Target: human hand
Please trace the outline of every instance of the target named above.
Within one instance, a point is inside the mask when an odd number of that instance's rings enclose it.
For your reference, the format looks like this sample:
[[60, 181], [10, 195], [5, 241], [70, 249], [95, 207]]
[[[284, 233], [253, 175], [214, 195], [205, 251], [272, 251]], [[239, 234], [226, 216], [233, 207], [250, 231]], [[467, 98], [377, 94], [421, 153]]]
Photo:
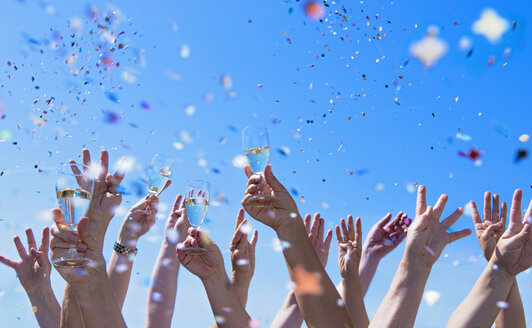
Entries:
[[258, 238], [258, 231], [254, 229], [251, 240], [249, 242], [247, 238], [247, 233], [243, 231], [247, 221], [244, 217], [245, 213], [244, 209], [239, 209], [235, 227], [235, 232], [231, 241], [229, 248], [231, 252], [232, 274], [232, 280], [233, 284], [247, 282], [248, 284], [254, 274], [255, 262], [255, 249]]
[[[118, 242], [121, 244], [131, 248], [135, 248], [137, 243], [138, 239], [149, 231], [154, 224], [158, 209], [159, 200], [158, 195], [147, 195], [136, 203], [127, 213], [119, 233]], [[165, 186], [161, 191], [162, 192], [172, 183], [169, 179]]]
[[196, 252], [193, 254], [178, 247], [177, 252], [178, 258], [180, 262], [188, 271], [197, 276], [202, 280], [206, 280], [222, 270], [224, 270], [224, 266], [222, 254], [217, 246], [209, 237], [206, 233], [191, 227], [188, 230], [188, 236], [183, 244], [185, 248], [195, 247], [197, 245], [205, 250]]
[[188, 228], [190, 228], [190, 224], [187, 216], [186, 209], [183, 199], [182, 195], [180, 193], [176, 198], [173, 205], [172, 210], [169, 214], [165, 225], [163, 243], [167, 245], [175, 245], [182, 244], [186, 239], [188, 235]]
[[[100, 154], [100, 159], [99, 166], [91, 161], [90, 152], [86, 149], [82, 149], [82, 161], [86, 171], [82, 174], [76, 166], [72, 166], [72, 170], [76, 175], [87, 176], [94, 179], [92, 198], [87, 211], [87, 216], [91, 218], [89, 226], [90, 234], [99, 240], [103, 244], [104, 236], [110, 221], [114, 215], [114, 211], [121, 204], [122, 196], [118, 189], [125, 173], [118, 170], [112, 175], [108, 174], [109, 158], [107, 150], [102, 150]], [[83, 183], [83, 178], [78, 179], [78, 183]], [[75, 160], [71, 160], [70, 164], [76, 164]]]
[[497, 244], [490, 262], [495, 265], [506, 270], [511, 275], [515, 275], [529, 268], [532, 264], [532, 235], [531, 231], [532, 223], [532, 201], [531, 201], [523, 219], [521, 203], [522, 201], [522, 191], [518, 189], [514, 193], [510, 213], [510, 218], [508, 227]]
[[483, 210], [484, 216], [484, 220], [481, 218], [475, 202], [471, 200], [472, 210], [472, 218], [474, 225], [477, 238], [486, 259], [489, 261], [497, 244], [498, 241], [505, 231], [507, 215], [507, 205], [504, 201], [499, 209], [499, 194], [493, 194], [493, 208], [491, 204], [492, 200], [491, 192], [487, 191], [484, 195], [484, 206]]
[[72, 285], [77, 285], [89, 283], [94, 279], [101, 276], [102, 272], [107, 277], [105, 265], [105, 261], [102, 254], [101, 243], [98, 239], [91, 235], [88, 226], [90, 221], [86, 216], [79, 221], [77, 231], [70, 230], [65, 223], [61, 210], [57, 209], [52, 209], [52, 215], [55, 222], [51, 229], [51, 233], [52, 237], [50, 243], [51, 255], [52, 261], [59, 258], [71, 256], [71, 249], [76, 250], [79, 256], [90, 259], [92, 261], [81, 267], [55, 266], [56, 269], [65, 280]]
[[440, 223], [440, 219], [448, 199], [448, 195], [441, 195], [434, 208], [431, 206], [427, 207], [426, 196], [426, 188], [421, 184], [418, 189], [416, 212], [416, 218], [408, 231], [406, 244], [405, 255], [407, 259], [413, 263], [420, 263], [430, 268], [434, 264], [441, 254], [446, 245], [471, 234], [471, 229], [466, 229], [455, 232], [448, 233], [447, 230], [459, 219], [463, 212], [463, 208], [459, 208]]
[[362, 234], [361, 221], [359, 217], [356, 218], [356, 230], [353, 221], [352, 214], [347, 216], [348, 221], [347, 226], [345, 219], [341, 219], [341, 233], [339, 225], [335, 226], [335, 230], [337, 238], [339, 250], [338, 258], [340, 273], [343, 278], [349, 278], [354, 274], [358, 275], [359, 266], [362, 253]]
[[41, 244], [38, 249], [36, 243], [33, 232], [30, 228], [25, 229], [28, 245], [28, 253], [26, 250], [19, 237], [15, 236], [13, 239], [20, 258], [18, 261], [8, 259], [0, 255], [0, 262], [14, 269], [22, 286], [28, 295], [35, 292], [39, 292], [44, 287], [51, 288], [50, 276], [51, 270], [51, 264], [48, 257], [49, 241], [49, 227], [43, 228]]
[[368, 235], [365, 242], [364, 251], [365, 256], [372, 257], [378, 261], [398, 246], [406, 236], [406, 230], [412, 221], [403, 212], [399, 212], [394, 219], [390, 222], [393, 214], [389, 213], [373, 226]]
[[285, 188], [274, 176], [271, 169], [271, 165], [268, 165], [264, 171], [265, 181], [261, 175], [256, 174], [251, 176], [248, 181], [248, 184], [242, 204], [245, 210], [255, 219], [269, 226], [277, 231], [292, 218], [296, 218], [299, 216], [297, 207], [289, 192]]
[[314, 217], [311, 224], [311, 214], [306, 214], [304, 221], [305, 228], [314, 248], [323, 267], [327, 264], [330, 246], [332, 238], [332, 230], [328, 230], [325, 240], [323, 239], [324, 235], [324, 219], [320, 217], [320, 213], [315, 213]]

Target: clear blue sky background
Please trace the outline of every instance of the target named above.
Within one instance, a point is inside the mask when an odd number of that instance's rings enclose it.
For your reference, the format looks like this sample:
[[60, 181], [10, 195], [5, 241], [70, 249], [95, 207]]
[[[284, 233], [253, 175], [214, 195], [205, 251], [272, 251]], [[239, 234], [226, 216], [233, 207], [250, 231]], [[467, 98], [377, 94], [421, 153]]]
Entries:
[[[413, 215], [416, 195], [408, 191], [407, 184], [426, 183], [431, 203], [443, 192], [450, 195], [446, 214], [474, 198], [480, 205], [485, 189], [500, 193], [503, 200], [510, 201], [514, 188], [523, 188], [526, 204], [532, 197], [531, 159], [514, 162], [518, 148], [531, 150], [530, 143], [519, 143], [520, 134], [532, 134], [530, 44], [532, 3], [528, 1], [509, 2], [491, 1], [337, 1], [328, 8], [327, 22], [315, 22], [304, 16], [300, 1], [113, 1], [122, 14], [114, 16], [107, 2], [3, 0], [0, 12], [0, 103], [5, 118], [0, 121], [2, 137], [0, 171], [0, 254], [17, 258], [11, 238], [29, 226], [38, 231], [51, 222], [44, 213], [56, 206], [54, 187], [54, 166], [78, 155], [84, 146], [95, 154], [103, 147], [109, 150], [112, 162], [127, 154], [144, 166], [156, 152], [174, 157], [173, 186], [160, 197], [170, 207], [175, 195], [184, 191], [185, 181], [193, 177], [210, 180], [213, 193], [228, 200], [210, 208], [206, 227], [221, 248], [227, 249], [246, 181], [244, 174], [230, 162], [242, 152], [240, 130], [251, 123], [269, 127], [274, 171], [293, 192], [302, 213], [320, 211], [330, 228], [349, 213], [362, 217], [364, 233], [384, 214], [401, 210]], [[448, 247], [433, 269], [426, 288], [440, 292], [442, 297], [431, 307], [422, 301], [416, 327], [441, 327], [471, 287], [486, 263], [473, 235]], [[272, 248], [273, 232], [252, 220], [259, 233], [256, 268], [248, 303], [248, 312], [268, 326], [285, 297], [289, 280], [282, 255]], [[149, 279], [161, 241], [167, 208], [162, 208], [163, 217], [141, 241], [123, 313], [130, 327], [143, 327]], [[180, 271], [174, 326], [208, 326], [213, 319], [201, 282], [185, 270]], [[37, 326], [29, 303], [12, 269], [0, 268], [0, 320], [3, 326]], [[415, 59], [409, 59], [408, 45], [422, 38], [428, 26], [438, 25], [441, 38], [450, 46], [447, 54], [433, 67], [427, 70]], [[493, 7], [502, 16], [517, 23], [496, 45], [471, 32], [471, 26], [485, 7]], [[390, 283], [404, 249], [403, 245], [382, 261], [365, 301], [370, 316], [375, 312]], [[97, 22], [103, 24], [106, 12], [116, 24], [109, 28], [125, 47], [110, 53], [111, 45], [101, 39], [103, 31], [87, 14], [90, 4], [99, 8]], [[125, 177], [124, 185], [130, 194], [123, 199], [124, 210], [139, 199], [136, 190], [145, 188], [138, 169]], [[523, 272], [518, 278], [529, 325], [532, 320], [532, 275]], [[107, 233], [105, 254], [108, 258], [123, 217], [115, 217]], [[338, 282], [337, 245], [332, 245], [327, 269], [332, 279]], [[458, 155], [459, 150], [466, 152], [473, 146], [483, 151], [482, 166]], [[464, 34], [473, 40], [473, 53], [468, 59], [457, 43]], [[98, 72], [98, 56], [111, 56], [115, 68]], [[54, 271], [52, 278], [56, 297], [61, 298], [64, 282]], [[473, 228], [470, 217], [464, 216], [453, 229]], [[230, 75], [233, 85], [228, 91], [221, 82], [222, 75]], [[81, 20], [82, 32], [68, 29], [77, 16]], [[456, 132], [471, 136], [470, 142], [456, 139]], [[135, 82], [123, 80], [124, 71], [135, 76]], [[192, 104], [197, 111], [187, 116], [185, 109]], [[291, 151], [287, 156], [277, 151], [283, 146]], [[183, 47], [190, 50], [189, 58], [182, 57]], [[225, 250], [226, 269], [230, 270], [229, 255]], [[177, 150], [172, 143], [181, 142], [185, 147]], [[509, 57], [503, 57], [506, 47], [511, 49]], [[494, 65], [488, 66], [489, 57], [494, 56]]]

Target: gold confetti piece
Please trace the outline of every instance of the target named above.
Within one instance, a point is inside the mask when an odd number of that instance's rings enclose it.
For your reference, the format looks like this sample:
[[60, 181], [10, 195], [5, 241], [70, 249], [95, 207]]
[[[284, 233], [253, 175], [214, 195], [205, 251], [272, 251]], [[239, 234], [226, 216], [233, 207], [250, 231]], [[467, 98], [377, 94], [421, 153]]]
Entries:
[[33, 306], [33, 311], [35, 314], [38, 310], [37, 306]]

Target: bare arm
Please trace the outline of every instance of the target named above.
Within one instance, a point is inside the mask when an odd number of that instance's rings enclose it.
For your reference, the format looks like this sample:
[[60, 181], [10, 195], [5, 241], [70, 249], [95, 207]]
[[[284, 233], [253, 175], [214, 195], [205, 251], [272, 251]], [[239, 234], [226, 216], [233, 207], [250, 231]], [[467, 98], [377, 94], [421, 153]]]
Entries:
[[516, 279], [514, 277], [512, 286], [510, 289], [506, 302], [509, 306], [506, 308], [502, 308], [499, 313], [496, 320], [495, 319], [496, 327], [499, 328], [522, 327], [526, 325], [526, 319], [521, 297]]
[[300, 309], [308, 326], [317, 327], [354, 327], [351, 317], [345, 307], [338, 307], [340, 296], [323, 267], [309, 239], [295, 203], [286, 189], [276, 180], [271, 171], [271, 166], [267, 166], [264, 173], [266, 181], [265, 183], [261, 175], [253, 175], [249, 178], [245, 198], [241, 201], [247, 212], [257, 220], [273, 228], [281, 241], [290, 246], [284, 247], [283, 252], [291, 279], [296, 285], [294, 292]]
[[61, 314], [61, 326], [64, 327], [81, 328], [85, 327], [83, 321], [81, 310], [75, 293], [71, 286], [67, 283], [65, 287], [65, 291], [64, 293]]
[[436, 205], [427, 207], [426, 198], [426, 191], [424, 186], [419, 186], [416, 210], [416, 218], [408, 231], [405, 252], [402, 260], [386, 295], [380, 305], [371, 322], [370, 327], [413, 327], [426, 283], [432, 267], [441, 254], [446, 245], [470, 234], [471, 230], [464, 230], [450, 233], [446, 232], [458, 219], [462, 215], [463, 209], [459, 208], [447, 218], [440, 222], [440, 218], [445, 207], [448, 198], [445, 194], [440, 197]]
[[175, 201], [171, 212], [166, 223], [163, 241], [161, 247], [152, 275], [153, 285], [148, 289], [147, 308], [147, 315], [146, 328], [170, 328], [175, 305], [177, 287], [177, 279], [180, 264], [176, 252], [177, 245], [185, 240], [189, 224], [186, 215], [184, 207], [181, 202], [182, 196], [178, 195]]
[[276, 315], [270, 327], [275, 328], [288, 328], [301, 327], [304, 319], [299, 309], [297, 301], [293, 290], [290, 290], [287, 296], [280, 309]]
[[49, 243], [49, 228], [43, 228], [43, 234], [41, 244], [37, 251], [37, 245], [32, 231], [29, 227], [25, 230], [28, 244], [27, 252], [18, 235], [13, 238], [15, 246], [20, 257], [18, 261], [11, 260], [0, 255], [0, 262], [14, 270], [31, 303], [36, 318], [41, 328], [58, 327], [60, 323], [60, 315], [61, 309], [51, 287], [50, 277], [51, 269], [51, 264], [48, 257]]

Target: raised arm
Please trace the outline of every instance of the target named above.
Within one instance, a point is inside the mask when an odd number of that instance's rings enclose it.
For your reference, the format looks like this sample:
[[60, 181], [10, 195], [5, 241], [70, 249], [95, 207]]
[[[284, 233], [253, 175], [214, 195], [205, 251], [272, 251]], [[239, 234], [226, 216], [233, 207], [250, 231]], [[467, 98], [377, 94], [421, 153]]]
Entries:
[[[314, 217], [311, 225], [311, 215], [307, 213], [304, 219], [304, 223], [306, 231], [309, 237], [321, 263], [325, 267], [327, 263], [332, 236], [332, 231], [329, 229], [324, 240], [324, 219], [320, 217], [320, 213], [315, 213]], [[281, 328], [301, 327], [304, 320], [303, 316], [299, 308], [293, 289], [290, 289], [288, 295], [273, 321], [270, 327]]]
[[160, 251], [153, 270], [152, 277], [153, 283], [148, 290], [147, 307], [147, 315], [146, 328], [170, 328], [175, 305], [177, 287], [177, 280], [179, 268], [179, 261], [176, 252], [177, 245], [184, 242], [188, 235], [187, 230], [190, 225], [186, 216], [186, 210], [182, 201], [182, 196], [178, 195], [175, 200], [172, 210], [168, 217], [165, 228], [164, 236]]
[[[500, 310], [497, 303], [507, 299], [515, 282], [516, 275], [532, 266], [532, 227], [527, 220], [527, 215], [523, 221], [521, 208], [522, 190], [515, 190], [510, 215], [510, 224], [496, 245], [488, 264], [470, 292], [454, 312], [446, 327], [487, 327], [492, 325]], [[516, 311], [514, 320], [506, 319], [501, 323], [505, 325], [509, 323], [514, 327], [522, 327], [526, 326], [524, 315]], [[491, 203], [491, 198], [486, 195], [485, 200]], [[489, 208], [485, 205], [485, 219]], [[526, 214], [531, 214], [531, 206]], [[487, 230], [491, 226], [499, 224], [488, 225]]]
[[20, 282], [28, 297], [33, 308], [33, 311], [40, 327], [45, 328], [55, 328], [60, 326], [60, 315], [61, 309], [51, 287], [50, 275], [51, 271], [51, 264], [48, 257], [49, 243], [49, 227], [43, 228], [41, 244], [38, 249], [33, 232], [30, 228], [25, 229], [28, 245], [28, 252], [17, 235], [13, 238], [17, 251], [20, 257], [18, 261], [8, 259], [0, 255], [0, 262], [14, 269]]
[[[79, 221], [77, 232], [71, 230], [65, 225], [60, 209], [54, 209], [53, 213], [55, 224], [52, 228], [52, 238], [51, 243], [52, 259], [66, 256], [71, 245], [76, 245], [78, 251], [82, 256], [92, 260], [91, 264], [80, 267], [72, 267], [64, 266], [56, 268], [60, 274], [69, 284], [77, 298], [85, 328], [126, 328], [125, 324], [105, 270], [105, 263], [100, 246], [102, 242], [89, 233], [89, 219], [85, 217]], [[61, 327], [70, 327], [65, 322], [61, 322]]]
[[413, 327], [426, 283], [432, 267], [441, 254], [446, 245], [466, 236], [472, 232], [468, 229], [449, 233], [447, 231], [458, 219], [463, 214], [463, 209], [459, 208], [447, 218], [440, 222], [440, 218], [445, 207], [448, 198], [445, 194], [440, 197], [436, 205], [427, 207], [425, 187], [419, 185], [416, 210], [416, 217], [407, 233], [405, 252], [389, 289], [373, 318], [369, 327]]
[[341, 222], [341, 230], [339, 226], [335, 227], [339, 250], [339, 268], [342, 279], [341, 283], [342, 287], [341, 296], [353, 320], [358, 326], [365, 327], [369, 327], [369, 321], [363, 299], [363, 294], [359, 274], [359, 267], [362, 251], [362, 229], [360, 217], [356, 219], [356, 229], [351, 215], [348, 215], [348, 224], [342, 217]]
[[[120, 308], [122, 308], [128, 289], [133, 263], [137, 250], [137, 245], [140, 238], [148, 232], [155, 222], [155, 217], [157, 213], [159, 200], [157, 196], [153, 195], [148, 195], [135, 204], [127, 213], [120, 230], [116, 243], [120, 247], [113, 250], [107, 270], [110, 282]], [[167, 188], [171, 183], [169, 179], [163, 190]]]
[[381, 259], [399, 245], [406, 236], [406, 230], [411, 221], [404, 212], [399, 212], [390, 223], [393, 214], [389, 213], [374, 225], [366, 238], [362, 252], [359, 271], [360, 279], [363, 295], [365, 295], [374, 276]]
[[222, 254], [214, 242], [213, 243], [205, 233], [190, 227], [188, 233], [189, 235], [185, 241], [184, 246], [188, 248], [199, 244], [200, 247], [206, 250], [195, 253], [188, 253], [191, 251], [178, 248], [177, 253], [181, 264], [189, 271], [200, 278], [206, 291], [217, 324], [219, 328], [248, 327], [250, 319], [250, 317], [242, 306], [227, 276], [224, 266]]
[[237, 216], [235, 227], [235, 232], [230, 244], [232, 271], [231, 283], [236, 294], [241, 303], [242, 307], [246, 307], [250, 282], [254, 274], [255, 262], [255, 249], [258, 238], [258, 230], [253, 230], [251, 241], [248, 241], [248, 235], [246, 227], [248, 221], [244, 218], [245, 212], [243, 209], [239, 209]]
[[[76, 166], [72, 166], [73, 171], [80, 176], [78, 181], [81, 185], [84, 181], [83, 176], [87, 176], [94, 179], [94, 185], [92, 197], [87, 213], [92, 219], [88, 227], [91, 235], [95, 236], [100, 244], [99, 247], [103, 250], [103, 243], [105, 234], [108, 226], [114, 214], [115, 209], [121, 204], [122, 196], [118, 190], [121, 182], [124, 177], [124, 172], [116, 171], [113, 175], [108, 174], [109, 160], [109, 156], [106, 150], [101, 150], [98, 164], [91, 161], [90, 152], [86, 149], [82, 149], [82, 163], [87, 170], [83, 172], [76, 172]], [[61, 316], [61, 324], [66, 327], [83, 327], [83, 321], [76, 295], [72, 290], [70, 284], [67, 283], [63, 299], [63, 304]], [[82, 243], [78, 245], [78, 250], [84, 251], [85, 244]], [[76, 164], [73, 159], [69, 163]]]
[[337, 306], [340, 296], [323, 267], [309, 239], [295, 203], [290, 194], [280, 182], [276, 179], [268, 165], [264, 172], [265, 182], [261, 175], [253, 175], [249, 178], [246, 193], [242, 203], [246, 211], [255, 219], [269, 226], [275, 230], [284, 247], [283, 252], [291, 279], [295, 284], [294, 292], [300, 309], [308, 326], [315, 327], [355, 327], [346, 308]]

